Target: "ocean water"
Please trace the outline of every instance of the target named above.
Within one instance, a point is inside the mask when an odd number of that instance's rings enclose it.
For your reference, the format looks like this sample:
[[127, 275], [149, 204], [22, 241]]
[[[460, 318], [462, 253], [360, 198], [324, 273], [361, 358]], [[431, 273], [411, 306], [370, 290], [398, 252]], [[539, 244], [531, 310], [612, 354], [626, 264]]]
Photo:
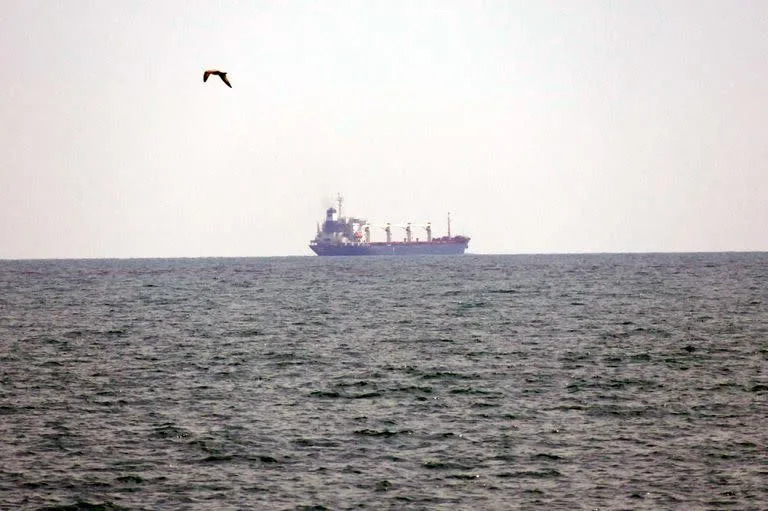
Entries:
[[768, 253], [694, 254], [321, 258], [316, 257], [227, 259], [0, 261], [0, 509], [233, 509], [467, 509], [768, 509]]

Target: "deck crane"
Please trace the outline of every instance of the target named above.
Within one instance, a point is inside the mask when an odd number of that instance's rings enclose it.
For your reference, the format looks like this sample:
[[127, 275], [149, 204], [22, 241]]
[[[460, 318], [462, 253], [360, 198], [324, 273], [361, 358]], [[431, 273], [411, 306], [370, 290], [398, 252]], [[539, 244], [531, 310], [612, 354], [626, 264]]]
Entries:
[[414, 227], [423, 228], [426, 232], [427, 238], [426, 242], [431, 242], [432, 240], [432, 233], [431, 222], [427, 222], [426, 224], [413, 224]]

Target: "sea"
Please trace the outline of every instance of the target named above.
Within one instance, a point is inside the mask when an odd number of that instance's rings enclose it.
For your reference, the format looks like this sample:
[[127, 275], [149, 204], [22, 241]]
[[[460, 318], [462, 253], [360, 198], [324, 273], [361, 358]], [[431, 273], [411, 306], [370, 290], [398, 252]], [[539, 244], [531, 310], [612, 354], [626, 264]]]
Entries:
[[768, 510], [768, 253], [683, 253], [671, 254], [507, 255], [0, 261], [0, 510], [506, 510], [511, 509]]

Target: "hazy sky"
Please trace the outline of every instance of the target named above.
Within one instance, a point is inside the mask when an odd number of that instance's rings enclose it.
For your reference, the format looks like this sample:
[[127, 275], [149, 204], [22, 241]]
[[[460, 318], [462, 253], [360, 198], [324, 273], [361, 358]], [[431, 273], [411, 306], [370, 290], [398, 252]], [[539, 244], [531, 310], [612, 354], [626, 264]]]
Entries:
[[[432, 221], [437, 236], [445, 231], [445, 214], [451, 211], [453, 232], [471, 236], [470, 253], [768, 250], [768, 1], [346, 1], [165, 1], [3, 0], [0, 4], [0, 113], [0, 258], [81, 257], [254, 256], [311, 254], [307, 245], [335, 193], [344, 194], [346, 212], [375, 222]], [[204, 84], [201, 73], [208, 67], [228, 71], [232, 90], [215, 77]]]

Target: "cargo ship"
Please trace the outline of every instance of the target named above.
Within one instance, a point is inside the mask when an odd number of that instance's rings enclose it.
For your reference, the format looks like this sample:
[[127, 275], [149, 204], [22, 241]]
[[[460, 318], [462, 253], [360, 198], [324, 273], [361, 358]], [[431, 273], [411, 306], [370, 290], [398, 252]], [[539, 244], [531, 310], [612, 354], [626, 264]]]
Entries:
[[[332, 206], [326, 210], [326, 217], [321, 227], [318, 223], [316, 237], [310, 241], [309, 248], [319, 256], [398, 255], [462, 255], [468, 247], [470, 237], [459, 235], [451, 236], [450, 213], [448, 215], [448, 236], [434, 238], [430, 221], [424, 224], [391, 224], [373, 225], [363, 219], [342, 216], [342, 196], [337, 197], [338, 209]], [[372, 241], [372, 231], [382, 230], [386, 241]], [[393, 241], [393, 228], [403, 230], [404, 234], [402, 241]], [[414, 230], [423, 231], [426, 239], [422, 240], [414, 236]]]

